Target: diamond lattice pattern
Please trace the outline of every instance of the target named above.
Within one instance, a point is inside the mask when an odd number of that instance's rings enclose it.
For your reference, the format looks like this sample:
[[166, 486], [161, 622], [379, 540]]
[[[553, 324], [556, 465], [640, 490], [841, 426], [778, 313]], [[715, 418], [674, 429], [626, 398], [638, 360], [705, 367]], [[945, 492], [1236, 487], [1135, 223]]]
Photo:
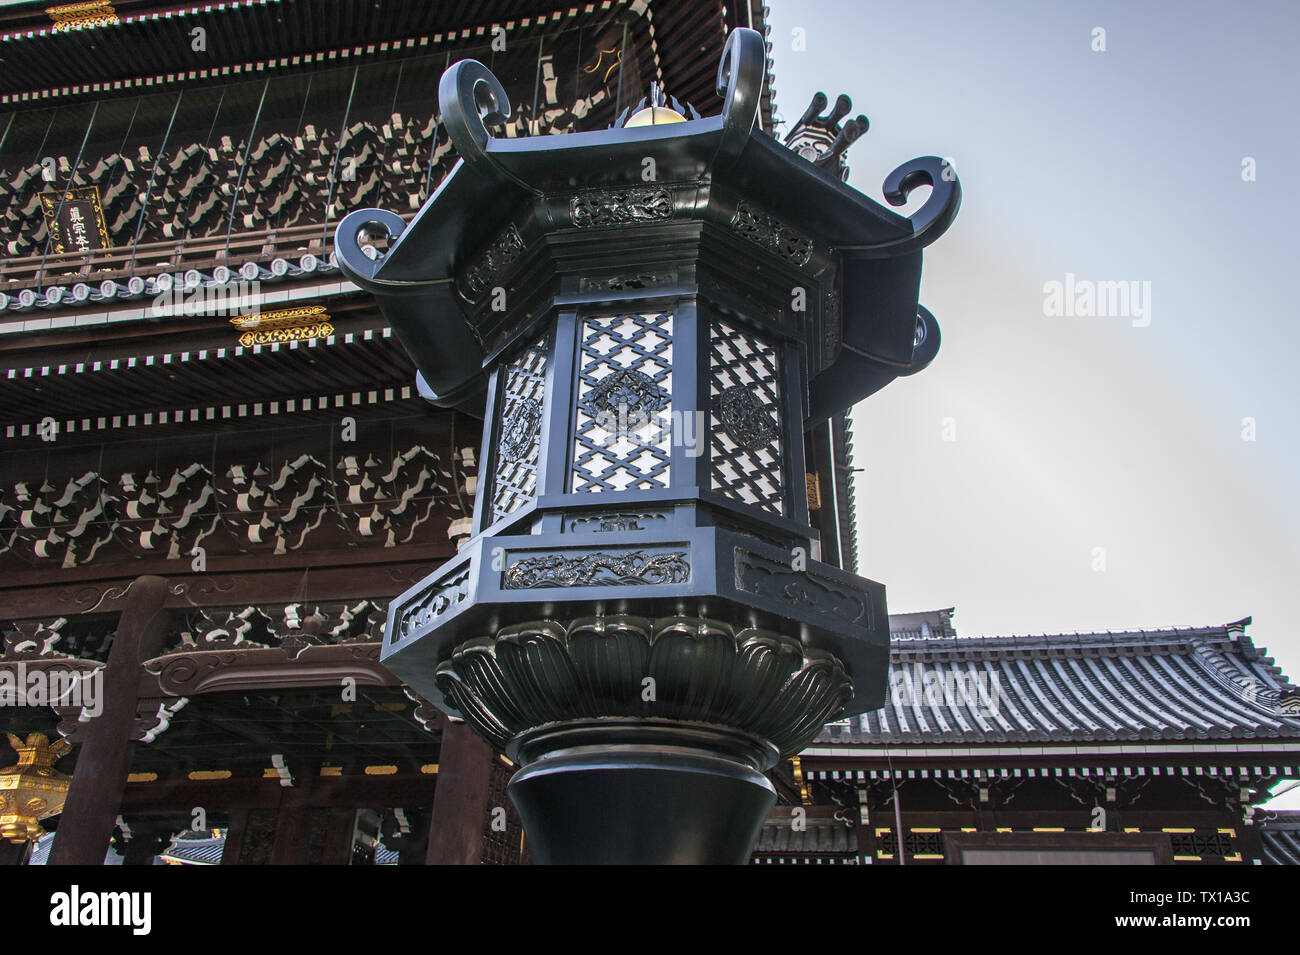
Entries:
[[[723, 495], [780, 515], [784, 514], [782, 471], [780, 398], [777, 354], [771, 346], [746, 332], [720, 321], [713, 321], [710, 326], [710, 365], [711, 489]], [[725, 391], [736, 386], [744, 387], [757, 400], [753, 407], [756, 412], [771, 416], [766, 429], [772, 438], [756, 447], [743, 447], [719, 417], [720, 398]]]
[[[631, 314], [586, 317], [581, 326], [578, 392], [571, 491], [575, 493], [663, 488], [669, 487], [671, 430], [668, 425], [672, 380], [672, 315], [661, 313]], [[623, 416], [624, 424], [606, 428], [612, 421], [601, 412], [618, 416], [619, 409], [599, 400], [602, 395], [614, 395], [627, 407], [627, 400], [644, 405], [650, 421], [638, 428], [633, 406]], [[602, 381], [615, 374], [620, 388], [600, 387]]]
[[504, 369], [505, 379], [501, 405], [496, 424], [497, 461], [492, 500], [493, 520], [499, 520], [531, 502], [535, 498], [540, 448], [540, 430], [542, 410], [544, 406], [546, 351], [544, 341], [538, 341]]

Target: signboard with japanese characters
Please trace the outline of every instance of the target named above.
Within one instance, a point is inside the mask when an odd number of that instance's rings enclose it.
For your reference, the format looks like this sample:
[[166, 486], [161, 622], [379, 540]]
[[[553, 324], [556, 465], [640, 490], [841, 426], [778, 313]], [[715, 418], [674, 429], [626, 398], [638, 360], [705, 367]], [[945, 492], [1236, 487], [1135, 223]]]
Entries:
[[88, 252], [109, 247], [110, 241], [101, 204], [98, 185], [67, 189], [66, 195], [60, 191], [44, 192], [40, 197], [47, 228], [51, 236], [50, 251], [56, 254]]

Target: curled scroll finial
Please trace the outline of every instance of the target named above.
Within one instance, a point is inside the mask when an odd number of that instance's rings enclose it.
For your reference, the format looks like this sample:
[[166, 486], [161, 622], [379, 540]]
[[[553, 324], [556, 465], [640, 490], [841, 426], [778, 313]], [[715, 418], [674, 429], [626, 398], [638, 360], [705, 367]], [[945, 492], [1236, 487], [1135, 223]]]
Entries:
[[486, 124], [507, 121], [513, 113], [505, 88], [486, 66], [476, 60], [468, 59], [455, 63], [444, 72], [440, 81], [438, 96], [442, 122], [456, 151], [467, 164], [479, 163], [487, 158], [486, 147], [491, 137]]
[[719, 147], [719, 158], [734, 159], [744, 147], [757, 120], [765, 75], [766, 57], [765, 45], [761, 34], [749, 28], [736, 28], [730, 33], [719, 64], [716, 85], [717, 94], [724, 97], [722, 142]]
[[884, 196], [891, 205], [902, 206], [916, 187], [923, 185], [932, 186], [932, 192], [920, 210], [910, 217], [914, 235], [890, 247], [892, 254], [901, 254], [921, 249], [935, 241], [948, 229], [957, 215], [961, 198], [961, 186], [954, 169], [949, 161], [932, 156], [915, 159], [897, 168], [889, 174], [883, 185]]
[[361, 286], [372, 290], [383, 283], [375, 281], [375, 275], [383, 261], [382, 255], [372, 258], [364, 252], [358, 240], [362, 232], [374, 238], [386, 238], [390, 243], [398, 238], [406, 227], [405, 221], [398, 215], [390, 211], [376, 208], [354, 210], [343, 218], [336, 229], [334, 247], [336, 260], [342, 272], [351, 280]]

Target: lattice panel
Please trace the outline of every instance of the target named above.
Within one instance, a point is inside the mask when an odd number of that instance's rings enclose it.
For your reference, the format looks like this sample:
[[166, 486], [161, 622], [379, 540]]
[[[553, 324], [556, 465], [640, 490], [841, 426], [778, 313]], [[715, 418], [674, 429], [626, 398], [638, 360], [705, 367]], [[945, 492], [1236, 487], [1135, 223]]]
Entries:
[[1191, 833], [1174, 833], [1169, 836], [1174, 857], [1198, 857], [1202, 859], [1220, 859], [1236, 854], [1232, 840], [1227, 834], [1215, 832], [1198, 831]]
[[250, 809], [245, 824], [244, 835], [239, 847], [239, 855], [238, 864], [243, 865], [269, 865], [277, 824], [277, 811], [273, 809]]
[[747, 333], [717, 320], [710, 324], [711, 486], [713, 491], [783, 516], [784, 510], [782, 474], [781, 403], [776, 349]]
[[489, 787], [489, 814], [483, 831], [481, 865], [515, 865], [524, 863], [524, 832], [513, 803], [509, 798], [507, 788], [514, 771], [493, 756]]
[[544, 405], [546, 353], [544, 340], [536, 343], [505, 368], [505, 379], [501, 404], [496, 424], [497, 460], [492, 499], [493, 520], [499, 520], [526, 505], [535, 498], [540, 448], [541, 423]]
[[[903, 838], [908, 862], [919, 860], [940, 861], [945, 855], [946, 847], [943, 832], [907, 832]], [[897, 843], [896, 834], [892, 831], [878, 833], [877, 842], [877, 854], [891, 856], [896, 855]]]
[[575, 493], [663, 488], [669, 487], [671, 432], [668, 422], [672, 384], [672, 314], [645, 313], [588, 317], [582, 323], [579, 362], [579, 379], [571, 491]]

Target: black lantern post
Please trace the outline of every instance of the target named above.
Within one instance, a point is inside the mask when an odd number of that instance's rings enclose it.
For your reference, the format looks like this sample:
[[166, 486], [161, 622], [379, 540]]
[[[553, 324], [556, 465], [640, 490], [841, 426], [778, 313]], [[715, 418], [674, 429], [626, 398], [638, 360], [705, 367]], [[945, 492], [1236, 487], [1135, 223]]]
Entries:
[[[463, 60], [445, 72], [438, 90], [442, 120], [461, 161], [409, 224], [387, 210], [358, 210], [340, 222], [335, 245], [342, 270], [374, 296], [420, 371], [420, 392], [437, 404], [485, 416], [472, 536], [459, 555], [392, 602], [382, 658], [388, 668], [522, 766], [510, 786], [536, 860], [543, 862], [744, 862], [775, 796], [764, 772], [805, 745], [827, 721], [879, 707], [885, 700], [889, 635], [884, 586], [821, 562], [805, 496], [804, 429], [929, 363], [940, 342], [934, 319], [917, 304], [922, 249], [948, 228], [960, 202], [959, 182], [938, 158], [917, 159], [890, 174], [884, 195], [897, 206], [921, 183], [933, 193], [910, 220], [871, 201], [841, 181], [842, 150], [866, 128], [865, 117], [840, 130], [841, 104], [826, 118], [815, 100], [788, 149], [756, 126], [766, 55], [760, 34], [739, 28], [728, 39], [718, 74], [721, 116], [686, 119], [654, 90], [647, 108], [614, 129], [558, 136], [495, 139], [488, 128], [511, 113], [503, 88], [483, 64]], [[363, 254], [360, 234], [388, 240], [386, 252]]]

